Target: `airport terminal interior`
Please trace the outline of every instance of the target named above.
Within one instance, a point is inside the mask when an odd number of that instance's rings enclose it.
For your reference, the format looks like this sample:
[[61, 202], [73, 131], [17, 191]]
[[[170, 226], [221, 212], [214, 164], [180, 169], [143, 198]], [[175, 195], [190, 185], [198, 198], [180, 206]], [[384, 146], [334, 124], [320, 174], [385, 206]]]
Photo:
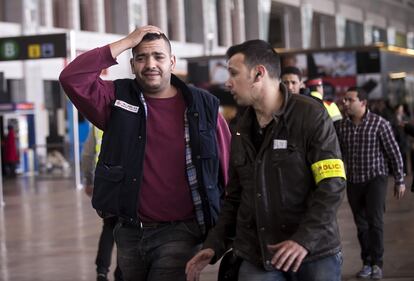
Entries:
[[[59, 74], [75, 57], [89, 50], [106, 45], [122, 38], [138, 27], [150, 24], [160, 27], [171, 41], [172, 51], [177, 58], [176, 75], [189, 83], [207, 90], [219, 98], [223, 115], [229, 123], [236, 113], [235, 103], [224, 85], [228, 77], [225, 54], [228, 47], [253, 39], [263, 39], [270, 43], [281, 56], [282, 67], [294, 66], [300, 69], [305, 79], [314, 76], [322, 77], [326, 93], [325, 98], [340, 104], [347, 88], [355, 86], [363, 87], [367, 92], [373, 111], [404, 104], [408, 122], [414, 122], [414, 6], [414, 0], [0, 0], [0, 137], [3, 144], [13, 131], [18, 160], [11, 166], [2, 158], [2, 175], [0, 183], [0, 281], [51, 281], [96, 280], [95, 258], [102, 221], [91, 206], [90, 198], [85, 194], [80, 167], [80, 156], [91, 125], [85, 117], [79, 114], [65, 94], [58, 80]], [[414, 281], [414, 193], [410, 191], [413, 177], [412, 164], [407, 161], [406, 194], [402, 200], [393, 199], [393, 179], [389, 178], [384, 226], [385, 234], [384, 280], [403, 281]], [[361, 267], [356, 229], [346, 195], [338, 213], [343, 251], [342, 280], [355, 280], [355, 274]], [[129, 64], [131, 52], [124, 52], [117, 59], [118, 64], [101, 72], [101, 79], [108, 80], [132, 77]], [[201, 277], [202, 281], [217, 280], [218, 264], [207, 267]], [[113, 281], [115, 252], [109, 277]], [[414, 154], [407, 151], [407, 160], [411, 159]], [[414, 138], [409, 138], [410, 144], [414, 150]]]

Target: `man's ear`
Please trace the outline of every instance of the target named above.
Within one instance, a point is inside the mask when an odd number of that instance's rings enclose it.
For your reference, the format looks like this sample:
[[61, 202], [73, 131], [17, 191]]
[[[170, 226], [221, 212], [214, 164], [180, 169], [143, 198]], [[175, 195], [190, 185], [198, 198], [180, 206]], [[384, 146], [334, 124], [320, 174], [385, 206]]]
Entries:
[[368, 103], [366, 99], [362, 100], [361, 99], [361, 103], [365, 106], [369, 105], [368, 104]]
[[132, 57], [130, 60], [130, 65], [132, 74], [135, 74], [134, 68], [134, 64], [133, 61], [134, 61]]
[[255, 72], [254, 76], [255, 74], [254, 80], [255, 82], [259, 81], [260, 78], [263, 78], [264, 74], [266, 70], [264, 66], [263, 65], [259, 65], [255, 67]]
[[175, 55], [171, 55], [170, 62], [171, 70], [172, 72], [175, 68], [176, 64], [176, 59]]

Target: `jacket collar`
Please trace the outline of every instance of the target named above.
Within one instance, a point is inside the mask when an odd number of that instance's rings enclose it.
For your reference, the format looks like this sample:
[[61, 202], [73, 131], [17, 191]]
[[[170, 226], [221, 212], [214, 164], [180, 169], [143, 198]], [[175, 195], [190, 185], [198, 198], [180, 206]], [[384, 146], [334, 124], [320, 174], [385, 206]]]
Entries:
[[283, 83], [280, 83], [279, 89], [283, 99], [283, 101], [281, 109], [277, 112], [274, 113], [273, 116], [279, 118], [286, 113], [287, 106], [289, 101], [290, 101], [291, 97], [292, 94], [289, 93], [286, 87]]
[[[250, 105], [246, 110], [242, 116], [241, 120], [237, 129], [237, 133], [245, 135], [246, 134], [250, 134], [251, 126], [252, 126], [253, 118], [257, 118], [256, 117], [254, 110]], [[286, 112], [288, 104], [291, 99], [291, 95], [288, 91], [286, 87], [283, 83], [280, 83], [280, 92], [283, 98], [282, 108], [278, 111], [273, 113], [273, 119], [280, 120]]]

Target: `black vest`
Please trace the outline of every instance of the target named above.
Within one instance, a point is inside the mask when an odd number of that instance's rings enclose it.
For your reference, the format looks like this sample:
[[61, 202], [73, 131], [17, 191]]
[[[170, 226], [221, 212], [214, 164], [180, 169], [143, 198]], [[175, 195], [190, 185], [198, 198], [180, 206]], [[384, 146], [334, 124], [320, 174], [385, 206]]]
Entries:
[[[143, 176], [143, 166], [146, 137], [146, 120], [144, 106], [139, 97], [141, 91], [135, 80], [129, 79], [114, 80], [115, 90], [115, 100], [112, 105], [110, 118], [103, 135], [101, 150], [95, 173], [94, 191], [92, 201], [93, 207], [102, 215], [112, 214], [128, 220], [132, 223], [137, 223], [138, 196]], [[219, 168], [218, 147], [216, 135], [219, 100], [207, 92], [198, 88], [188, 86], [172, 74], [171, 83], [182, 91], [187, 107], [187, 116], [189, 124], [190, 142], [192, 153], [192, 160], [197, 172], [198, 189], [201, 197], [205, 222], [207, 229], [214, 225], [218, 215], [221, 198], [223, 194], [223, 188], [219, 183]]]

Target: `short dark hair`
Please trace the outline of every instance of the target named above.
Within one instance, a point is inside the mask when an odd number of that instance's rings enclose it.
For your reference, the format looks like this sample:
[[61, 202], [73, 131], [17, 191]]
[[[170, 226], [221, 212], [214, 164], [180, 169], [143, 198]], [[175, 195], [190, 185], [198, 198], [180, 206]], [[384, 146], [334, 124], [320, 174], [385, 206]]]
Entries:
[[302, 74], [300, 69], [294, 66], [286, 66], [288, 67], [284, 67], [281, 72], [281, 77], [285, 76], [283, 75], [292, 74], [298, 76], [298, 78], [301, 82], [302, 78]]
[[250, 40], [240, 44], [232, 46], [227, 50], [226, 55], [227, 59], [229, 59], [233, 56], [239, 53], [243, 54], [245, 57], [245, 63], [250, 69], [260, 64], [265, 66], [271, 78], [280, 78], [280, 58], [277, 52], [273, 48], [270, 44], [262, 40], [257, 39], [255, 40]]
[[357, 97], [360, 98], [358, 99], [362, 101], [364, 100], [368, 100], [368, 95], [366, 91], [362, 88], [361, 87], [357, 87], [353, 86], [353, 87], [348, 88], [347, 92], [357, 92]]
[[157, 33], [147, 33], [142, 39], [140, 43], [136, 46], [132, 48], [132, 53], [134, 53], [135, 48], [141, 44], [143, 42], [153, 41], [161, 39], [163, 39], [167, 44], [169, 52], [171, 53], [172, 48], [171, 47], [171, 43], [170, 41], [164, 33], [159, 34]]

